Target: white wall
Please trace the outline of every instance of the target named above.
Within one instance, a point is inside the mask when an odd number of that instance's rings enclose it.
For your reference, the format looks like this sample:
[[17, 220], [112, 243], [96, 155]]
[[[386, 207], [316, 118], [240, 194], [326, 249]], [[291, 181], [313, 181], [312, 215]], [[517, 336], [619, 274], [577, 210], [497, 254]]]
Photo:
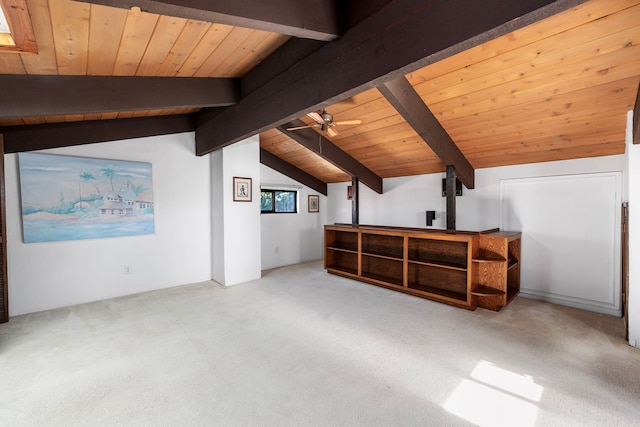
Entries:
[[[15, 315], [211, 279], [211, 242], [210, 163], [208, 157], [196, 157], [194, 153], [194, 133], [181, 134], [121, 141], [41, 151], [51, 153], [98, 158], [152, 162], [155, 215], [155, 234], [151, 235], [74, 241], [22, 244], [22, 230], [18, 180], [17, 155], [5, 155], [9, 297], [10, 315]], [[132, 273], [125, 275], [124, 265], [131, 265]]]
[[[264, 188], [291, 190], [298, 190], [298, 214], [261, 214], [262, 269], [268, 269], [323, 258], [323, 227], [327, 219], [327, 197], [264, 165], [261, 165], [261, 181]], [[319, 195], [320, 205], [320, 213], [308, 213], [308, 195]]]
[[[212, 154], [211, 162], [212, 172], [212, 201], [213, 205], [211, 218], [216, 238], [223, 232], [223, 244], [214, 240], [212, 271], [213, 279], [226, 286], [233, 285], [261, 278], [260, 194], [260, 180], [259, 137], [255, 136], [222, 149]], [[233, 202], [233, 177], [252, 178], [252, 202]]]
[[[456, 228], [460, 230], [481, 230], [500, 227], [500, 180], [509, 179], [617, 171], [623, 171], [625, 167], [625, 156], [620, 155], [594, 158], [551, 162], [482, 169], [476, 169], [474, 190], [463, 188], [463, 196], [456, 198]], [[433, 224], [433, 228], [446, 228], [446, 200], [441, 195], [441, 184], [444, 173], [383, 179], [384, 193], [379, 195], [360, 182], [360, 224], [405, 226], [410, 227], [426, 227], [426, 210], [436, 210], [436, 219]], [[340, 183], [328, 185], [328, 222], [351, 222], [351, 201], [347, 200], [347, 186], [351, 183]]]
[[640, 249], [640, 145], [634, 145], [633, 140], [632, 129], [633, 113], [629, 111], [627, 130], [627, 187], [629, 207], [629, 284], [628, 307], [629, 335], [629, 341], [630, 345], [640, 348], [640, 264], [637, 260]]

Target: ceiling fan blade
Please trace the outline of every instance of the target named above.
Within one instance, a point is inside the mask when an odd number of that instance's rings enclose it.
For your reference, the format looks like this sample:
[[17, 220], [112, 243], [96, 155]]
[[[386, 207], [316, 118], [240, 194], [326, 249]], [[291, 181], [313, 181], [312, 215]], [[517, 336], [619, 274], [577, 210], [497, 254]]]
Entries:
[[315, 125], [308, 125], [306, 126], [302, 126], [287, 128], [285, 129], [291, 131], [303, 129], [315, 127]]
[[363, 123], [363, 121], [359, 119], [354, 119], [352, 120], [347, 120], [337, 121], [333, 123], [336, 125], [358, 125]]
[[324, 119], [316, 112], [311, 112], [306, 115], [315, 121], [320, 124], [324, 123]]
[[332, 137], [334, 137], [338, 135], [338, 132], [331, 127], [330, 126], [327, 130], [328, 135]]

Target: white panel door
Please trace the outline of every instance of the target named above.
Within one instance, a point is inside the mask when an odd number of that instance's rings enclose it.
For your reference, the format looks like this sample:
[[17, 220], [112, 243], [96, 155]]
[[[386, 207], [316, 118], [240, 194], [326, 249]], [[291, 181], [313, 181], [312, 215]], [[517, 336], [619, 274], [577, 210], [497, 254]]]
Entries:
[[506, 230], [522, 230], [521, 295], [588, 310], [621, 316], [620, 252], [621, 172], [604, 173], [505, 180], [501, 181], [501, 227]]

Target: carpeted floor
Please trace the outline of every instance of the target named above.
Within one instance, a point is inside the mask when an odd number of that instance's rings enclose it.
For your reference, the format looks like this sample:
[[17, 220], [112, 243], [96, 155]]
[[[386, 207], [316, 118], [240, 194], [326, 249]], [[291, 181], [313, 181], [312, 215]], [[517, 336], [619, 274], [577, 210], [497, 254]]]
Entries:
[[481, 309], [471, 312], [326, 274], [319, 261], [267, 271], [261, 280], [228, 288], [206, 282], [12, 318], [9, 323], [0, 325], [0, 426], [183, 426], [334, 426], [480, 425], [485, 426], [634, 426], [640, 424], [640, 351], [624, 343], [623, 320], [519, 297], [499, 314]]

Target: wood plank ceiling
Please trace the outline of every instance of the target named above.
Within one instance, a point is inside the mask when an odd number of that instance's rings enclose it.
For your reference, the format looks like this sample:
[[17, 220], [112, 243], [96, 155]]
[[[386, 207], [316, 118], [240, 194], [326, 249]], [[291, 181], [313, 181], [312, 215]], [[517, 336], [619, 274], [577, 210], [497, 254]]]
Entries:
[[[406, 76], [473, 166], [479, 168], [618, 154], [624, 153], [626, 112], [634, 108], [640, 78], [640, 1], [592, 1], [423, 68]], [[336, 121], [358, 118], [365, 120], [363, 125], [340, 127], [337, 137], [325, 136], [383, 178], [445, 171], [445, 165], [394, 109], [377, 89], [371, 89], [327, 108]], [[350, 177], [317, 161], [317, 156], [274, 129], [261, 134], [261, 146], [302, 169], [331, 182], [348, 181]], [[302, 121], [311, 124], [311, 119], [303, 116]]]
[[[406, 74], [408, 80], [474, 168], [481, 168], [624, 153], [626, 112], [635, 106], [640, 77], [640, 0], [592, 0], [532, 24], [518, 29]], [[243, 77], [289, 40], [291, 36], [265, 31], [66, 0], [27, 0], [38, 47], [38, 54], [0, 54], [0, 74], [99, 76], [216, 77], [238, 78]], [[445, 165], [375, 87], [336, 102], [323, 104], [336, 120], [362, 119], [364, 123], [356, 126], [339, 126], [337, 136], [322, 135], [379, 176], [384, 178], [445, 171]], [[350, 181], [351, 176], [274, 128], [260, 133], [260, 147], [327, 183]], [[13, 127], [37, 124], [195, 113], [200, 108], [160, 109], [38, 117], [0, 118], [0, 126]], [[301, 120], [311, 125], [312, 120], [305, 116]]]

